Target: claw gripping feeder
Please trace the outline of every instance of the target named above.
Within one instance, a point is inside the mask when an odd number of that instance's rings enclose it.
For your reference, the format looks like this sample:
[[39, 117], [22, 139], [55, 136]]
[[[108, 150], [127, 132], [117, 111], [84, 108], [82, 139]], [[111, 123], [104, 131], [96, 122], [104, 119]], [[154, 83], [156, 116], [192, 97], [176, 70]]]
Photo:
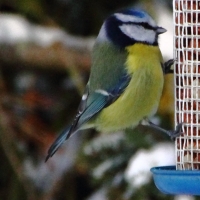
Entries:
[[177, 194], [200, 195], [200, 0], [173, 0], [173, 12], [174, 34], [174, 56], [175, 62], [174, 66], [175, 100], [175, 124], [177, 125], [183, 122], [182, 129], [183, 134], [176, 139], [176, 166], [168, 166], [151, 168], [156, 186], [163, 192], [169, 194]]

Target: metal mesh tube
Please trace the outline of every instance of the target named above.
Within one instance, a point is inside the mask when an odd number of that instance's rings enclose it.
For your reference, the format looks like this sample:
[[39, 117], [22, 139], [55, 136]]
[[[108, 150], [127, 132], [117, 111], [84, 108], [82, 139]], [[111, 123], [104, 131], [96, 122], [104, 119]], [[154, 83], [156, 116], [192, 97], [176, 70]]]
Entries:
[[190, 169], [200, 169], [200, 1], [196, 0], [173, 0], [173, 11], [174, 15], [173, 19], [174, 27], [174, 59], [176, 59], [174, 68], [175, 74], [174, 76], [175, 80], [175, 124], [183, 123], [183, 134], [176, 139], [176, 168], [181, 170]]

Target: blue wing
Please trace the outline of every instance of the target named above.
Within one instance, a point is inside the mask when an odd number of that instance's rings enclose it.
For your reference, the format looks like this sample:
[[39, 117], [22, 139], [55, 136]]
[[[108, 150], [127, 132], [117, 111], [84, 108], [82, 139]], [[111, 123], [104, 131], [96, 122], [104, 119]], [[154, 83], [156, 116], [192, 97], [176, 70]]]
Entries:
[[[102, 89], [96, 90], [91, 94], [88, 94], [88, 96], [86, 100], [86, 102], [81, 102], [79, 107], [81, 107], [81, 110], [79, 109], [78, 113], [70, 129], [66, 139], [67, 139], [75, 132], [84, 124], [97, 114], [100, 111], [104, 108], [108, 106], [116, 100], [122, 93], [129, 83], [131, 78], [129, 75], [125, 74], [121, 76], [121, 77], [117, 84], [112, 88], [106, 91], [107, 90], [100, 90]], [[85, 104], [85, 107], [83, 108], [82, 104]]]
[[112, 88], [106, 91], [107, 90], [96, 90], [90, 94], [87, 86], [84, 95], [82, 96], [82, 100], [79, 106], [78, 113], [75, 118], [70, 128], [68, 128], [61, 132], [57, 139], [55, 141], [51, 146], [48, 151], [48, 154], [46, 158], [46, 162], [50, 157], [52, 157], [57, 150], [70, 136], [78, 131], [81, 127], [83, 125], [87, 122], [99, 112], [104, 108], [108, 106], [116, 100], [123, 92], [128, 85], [130, 81], [131, 77], [129, 75], [126, 74], [122, 75], [117, 84]]

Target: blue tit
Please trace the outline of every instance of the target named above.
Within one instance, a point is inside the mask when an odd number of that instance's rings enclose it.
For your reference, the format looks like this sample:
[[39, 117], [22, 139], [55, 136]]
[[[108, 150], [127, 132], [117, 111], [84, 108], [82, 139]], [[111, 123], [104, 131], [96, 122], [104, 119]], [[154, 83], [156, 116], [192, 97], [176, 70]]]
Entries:
[[[54, 154], [63, 142], [71, 137], [75, 133], [80, 130], [90, 128], [94, 128], [99, 131], [106, 132], [112, 132], [129, 128], [134, 128], [144, 120], [154, 115], [157, 110], [163, 89], [165, 68], [169, 71], [169, 67], [173, 62], [164, 64], [163, 59], [158, 44], [158, 36], [167, 30], [157, 25], [150, 15], [143, 11], [130, 9], [124, 9], [108, 17], [103, 24], [98, 35], [92, 51], [92, 65], [89, 80], [79, 106], [77, 114], [71, 126], [62, 132], [51, 146], [48, 152], [46, 160]], [[171, 136], [178, 132], [164, 130], [166, 133]], [[157, 126], [151, 123], [149, 125], [156, 127]]]

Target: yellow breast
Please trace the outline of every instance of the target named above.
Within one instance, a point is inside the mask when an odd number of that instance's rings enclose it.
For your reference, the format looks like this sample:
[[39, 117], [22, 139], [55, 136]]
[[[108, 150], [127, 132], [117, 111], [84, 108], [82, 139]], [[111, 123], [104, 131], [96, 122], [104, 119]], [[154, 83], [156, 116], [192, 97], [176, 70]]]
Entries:
[[129, 74], [131, 74], [131, 80], [129, 84], [124, 92], [114, 103], [107, 107], [103, 109], [99, 115], [95, 123], [97, 128], [102, 131], [114, 131], [136, 126], [143, 118], [148, 117], [154, 114], [157, 110], [162, 92], [164, 80], [163, 73], [161, 66], [162, 60], [162, 56], [158, 47], [156, 46], [150, 46], [142, 44], [135, 44], [135, 45], [127, 47], [128, 57], [125, 65]]

